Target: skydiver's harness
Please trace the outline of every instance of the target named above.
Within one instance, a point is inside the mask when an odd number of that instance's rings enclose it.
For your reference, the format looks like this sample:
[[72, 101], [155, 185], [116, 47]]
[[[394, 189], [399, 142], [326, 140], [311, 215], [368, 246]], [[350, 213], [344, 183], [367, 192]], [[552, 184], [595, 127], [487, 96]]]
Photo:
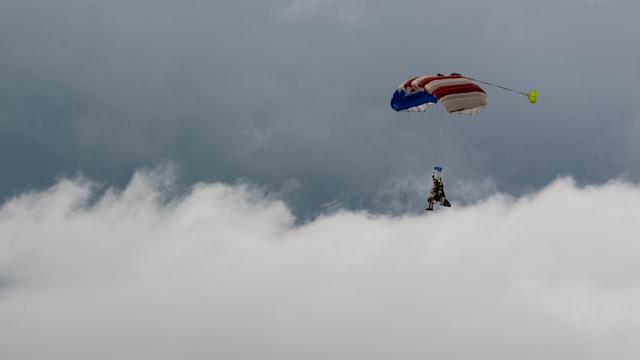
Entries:
[[432, 191], [436, 196], [436, 198], [438, 198], [443, 195], [444, 195], [444, 189], [443, 182], [440, 180], [434, 177], [433, 180], [434, 183]]
[[444, 190], [443, 182], [440, 180], [434, 177], [433, 180], [434, 183], [429, 195], [430, 198], [437, 202], [441, 200], [441, 198], [445, 197]]
[[443, 168], [439, 166], [435, 166], [432, 174], [433, 186], [431, 191], [429, 195], [429, 198], [436, 202], [440, 200], [445, 197], [444, 190], [444, 186], [443, 182], [440, 177], [440, 174]]

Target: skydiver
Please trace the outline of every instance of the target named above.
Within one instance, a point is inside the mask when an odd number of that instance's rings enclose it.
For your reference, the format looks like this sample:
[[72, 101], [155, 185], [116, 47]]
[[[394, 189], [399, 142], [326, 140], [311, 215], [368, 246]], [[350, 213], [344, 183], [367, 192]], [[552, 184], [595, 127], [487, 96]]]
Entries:
[[424, 211], [433, 211], [433, 207], [434, 203], [439, 202], [441, 206], [450, 207], [451, 205], [449, 201], [446, 198], [444, 191], [444, 185], [440, 175], [443, 168], [439, 166], [435, 166], [432, 175], [433, 186], [431, 190], [428, 195], [428, 206]]

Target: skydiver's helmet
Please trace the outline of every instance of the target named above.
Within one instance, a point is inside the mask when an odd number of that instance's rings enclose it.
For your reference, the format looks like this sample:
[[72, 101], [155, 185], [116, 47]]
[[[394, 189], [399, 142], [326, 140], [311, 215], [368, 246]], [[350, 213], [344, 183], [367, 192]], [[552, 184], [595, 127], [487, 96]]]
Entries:
[[433, 167], [432, 176], [437, 179], [440, 179], [440, 176], [443, 168], [441, 166], [437, 165]]

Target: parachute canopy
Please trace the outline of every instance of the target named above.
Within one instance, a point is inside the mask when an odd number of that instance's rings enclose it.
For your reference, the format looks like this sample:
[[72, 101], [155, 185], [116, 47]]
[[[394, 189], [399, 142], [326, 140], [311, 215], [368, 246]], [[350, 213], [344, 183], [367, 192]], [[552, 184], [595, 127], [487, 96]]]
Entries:
[[442, 74], [414, 77], [401, 84], [395, 92], [391, 100], [391, 107], [397, 111], [425, 111], [439, 100], [449, 113], [466, 114], [476, 114], [486, 108], [486, 94], [484, 90], [474, 82], [468, 78], [456, 73], [446, 75]]

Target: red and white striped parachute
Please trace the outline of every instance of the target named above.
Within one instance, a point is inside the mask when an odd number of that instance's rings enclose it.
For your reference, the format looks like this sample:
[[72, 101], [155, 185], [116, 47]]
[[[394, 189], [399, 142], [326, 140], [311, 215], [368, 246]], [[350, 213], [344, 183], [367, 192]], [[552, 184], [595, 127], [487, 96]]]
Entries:
[[447, 75], [441, 75], [443, 74], [414, 77], [406, 81], [400, 85], [392, 97], [391, 104], [392, 108], [397, 111], [425, 111], [433, 104], [440, 102], [449, 113], [466, 114], [476, 114], [486, 108], [487, 103], [485, 91], [473, 81], [457, 73]]

